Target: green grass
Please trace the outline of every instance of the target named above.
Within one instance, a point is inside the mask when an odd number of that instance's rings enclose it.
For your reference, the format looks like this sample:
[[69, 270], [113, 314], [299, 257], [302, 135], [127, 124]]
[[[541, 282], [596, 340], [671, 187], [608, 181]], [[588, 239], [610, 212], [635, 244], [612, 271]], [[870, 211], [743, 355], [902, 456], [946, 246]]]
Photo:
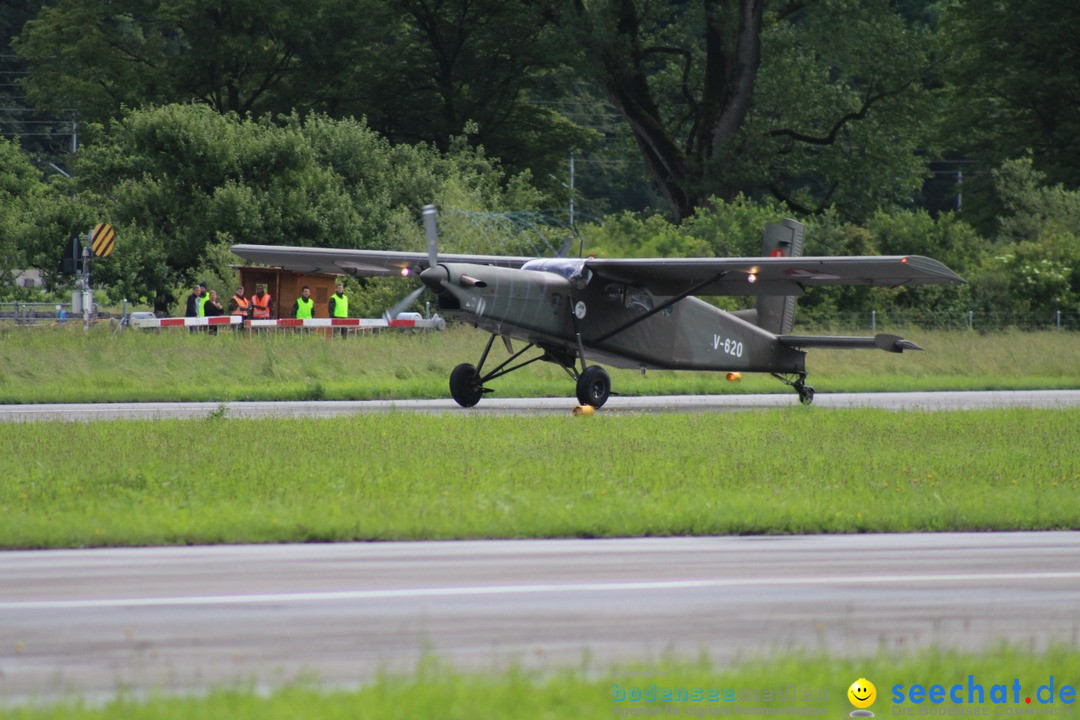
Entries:
[[[114, 336], [103, 326], [86, 335], [79, 327], [0, 328], [0, 403], [364, 399], [448, 397], [448, 374], [458, 362], [477, 362], [487, 337], [471, 328], [457, 327], [444, 333], [411, 334], [387, 332], [334, 341], [319, 335], [278, 334], [246, 339], [225, 333], [214, 336], [180, 330], [126, 332]], [[966, 332], [912, 330], [906, 334], [928, 349], [899, 355], [874, 351], [810, 351], [807, 361], [811, 382], [819, 392], [1071, 388], [1080, 387], [1080, 332], [1011, 332], [988, 335]], [[719, 373], [652, 371], [644, 376], [634, 371], [613, 371], [613, 390], [627, 395], [791, 392], [771, 377], [748, 374], [741, 383], [727, 383]], [[548, 363], [538, 363], [491, 383], [500, 396], [573, 396], [573, 385], [561, 369]], [[493, 349], [493, 359], [506, 357], [499, 342]]]
[[[856, 679], [866, 678], [876, 685], [877, 698], [870, 709], [879, 717], [897, 717], [896, 709], [944, 715], [949, 710], [1003, 717], [994, 712], [1036, 710], [1072, 711], [1075, 702], [1062, 702], [1061, 687], [1080, 685], [1080, 651], [1061, 647], [1038, 653], [1005, 647], [979, 654], [929, 650], [912, 653], [888, 649], [869, 659], [841, 659], [829, 656], [775, 658], [722, 667], [705, 660], [689, 662], [664, 659], [600, 671], [587, 667], [542, 674], [518, 669], [480, 674], [461, 673], [426, 660], [410, 677], [385, 676], [357, 690], [324, 690], [312, 683], [276, 690], [268, 695], [249, 689], [219, 689], [204, 697], [156, 697], [146, 700], [120, 698], [98, 707], [75, 701], [10, 709], [2, 714], [11, 720], [98, 720], [121, 717], [131, 720], [202, 719], [209, 720], [293, 720], [297, 718], [408, 720], [545, 720], [640, 716], [642, 710], [654, 710], [660, 717], [715, 717], [727, 710], [729, 717], [750, 717], [737, 709], [790, 707], [826, 710], [820, 717], [843, 718], [853, 709], [847, 699], [846, 690]], [[735, 700], [666, 702], [614, 701], [614, 683], [623, 691], [634, 689], [647, 691], [654, 682], [659, 688], [712, 690]], [[893, 704], [892, 686], [943, 686], [946, 693], [958, 683], [963, 704], [957, 705], [947, 698], [940, 704]], [[1020, 681], [1020, 702], [992, 703], [989, 696], [995, 684], [1006, 685], [1011, 693], [1015, 679]], [[967, 704], [968, 678], [984, 688], [983, 703]], [[1036, 697], [1039, 687], [1050, 684], [1053, 676], [1055, 703], [1042, 705]], [[629, 680], [613, 677], [614, 672], [657, 672], [666, 677]], [[798, 702], [760, 700], [768, 690], [775, 698], [795, 685]], [[742, 700], [757, 691], [759, 700]], [[809, 692], [814, 700], [801, 700]]]
[[0, 546], [12, 548], [213, 543], [515, 537], [565, 537], [787, 533], [1063, 529], [1080, 529], [1080, 409], [1054, 410], [1005, 409], [964, 412], [899, 412], [796, 407], [743, 413], [561, 417], [426, 416], [407, 413], [328, 419], [226, 419], [3, 425], [0, 440]]

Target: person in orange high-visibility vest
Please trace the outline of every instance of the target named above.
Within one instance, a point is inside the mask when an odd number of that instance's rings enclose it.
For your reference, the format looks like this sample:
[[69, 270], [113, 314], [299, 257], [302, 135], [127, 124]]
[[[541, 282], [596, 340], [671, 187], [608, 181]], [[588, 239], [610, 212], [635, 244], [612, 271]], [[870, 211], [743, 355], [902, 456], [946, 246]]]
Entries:
[[242, 329], [251, 315], [252, 309], [250, 300], [246, 296], [244, 286], [239, 286], [234, 295], [229, 302], [229, 314], [233, 316], [237, 316], [241, 318], [240, 326]]
[[244, 287], [239, 285], [229, 303], [229, 309], [230, 315], [240, 316], [244, 318], [250, 317], [252, 308], [250, 300], [246, 297]]
[[264, 285], [258, 285], [256, 293], [252, 299], [253, 312], [252, 315], [254, 319], [270, 319], [272, 315], [272, 296], [266, 293]]

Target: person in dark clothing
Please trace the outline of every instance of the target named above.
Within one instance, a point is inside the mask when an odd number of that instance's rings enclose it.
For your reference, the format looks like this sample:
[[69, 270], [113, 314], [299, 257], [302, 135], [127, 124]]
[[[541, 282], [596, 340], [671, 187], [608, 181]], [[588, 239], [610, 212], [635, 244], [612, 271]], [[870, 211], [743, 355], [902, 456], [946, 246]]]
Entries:
[[221, 316], [225, 313], [222, 305], [218, 300], [217, 292], [212, 290], [209, 294], [209, 298], [204, 307], [205, 312], [205, 316], [209, 317], [214, 316]]
[[[204, 285], [200, 283], [193, 286], [193, 290], [187, 299], [185, 311], [185, 317], [192, 318], [200, 317], [200, 308], [202, 301], [202, 297]], [[199, 328], [194, 326], [189, 327], [190, 332], [197, 332]]]
[[[218, 299], [217, 292], [213, 290], [209, 292], [209, 296], [204, 306], [204, 315], [207, 317], [215, 317], [224, 315], [224, 308]], [[218, 326], [209, 326], [209, 334], [217, 334], [218, 330]]]
[[185, 317], [199, 317], [199, 305], [201, 301], [202, 293], [202, 284], [197, 284], [193, 286], [193, 292], [188, 296], [186, 304]]

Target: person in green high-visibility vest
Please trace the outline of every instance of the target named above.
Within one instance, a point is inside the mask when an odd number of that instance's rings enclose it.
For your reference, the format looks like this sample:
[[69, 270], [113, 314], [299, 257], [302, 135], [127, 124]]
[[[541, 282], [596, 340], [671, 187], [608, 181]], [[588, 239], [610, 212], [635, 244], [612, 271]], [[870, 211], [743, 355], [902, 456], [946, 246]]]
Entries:
[[[336, 292], [331, 295], [328, 304], [329, 316], [332, 318], [344, 318], [348, 317], [348, 299], [344, 292], [344, 285], [340, 281], [336, 286]], [[337, 329], [340, 336], [345, 337], [347, 332], [347, 328], [341, 327]]]
[[306, 285], [302, 287], [301, 296], [296, 299], [293, 308], [293, 316], [298, 319], [312, 319], [314, 316], [314, 301], [311, 297], [310, 287]]
[[206, 317], [206, 305], [209, 300], [209, 295], [207, 287], [205, 283], [199, 283], [200, 295], [198, 309], [198, 317]]

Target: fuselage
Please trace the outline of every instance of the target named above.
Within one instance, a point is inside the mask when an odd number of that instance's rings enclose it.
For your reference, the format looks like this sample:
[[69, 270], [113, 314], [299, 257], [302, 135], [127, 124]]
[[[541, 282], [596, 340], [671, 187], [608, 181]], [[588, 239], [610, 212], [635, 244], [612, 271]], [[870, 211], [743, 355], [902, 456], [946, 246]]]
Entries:
[[576, 356], [578, 349], [578, 334], [590, 362], [597, 361], [618, 367], [697, 370], [797, 373], [804, 371], [804, 352], [782, 345], [773, 334], [692, 296], [668, 304], [668, 298], [654, 296], [641, 286], [574, 272], [571, 260], [561, 266], [549, 260], [550, 269], [518, 269], [457, 263], [441, 264], [421, 274], [422, 280], [438, 293], [440, 312], [465, 320], [487, 331]]

